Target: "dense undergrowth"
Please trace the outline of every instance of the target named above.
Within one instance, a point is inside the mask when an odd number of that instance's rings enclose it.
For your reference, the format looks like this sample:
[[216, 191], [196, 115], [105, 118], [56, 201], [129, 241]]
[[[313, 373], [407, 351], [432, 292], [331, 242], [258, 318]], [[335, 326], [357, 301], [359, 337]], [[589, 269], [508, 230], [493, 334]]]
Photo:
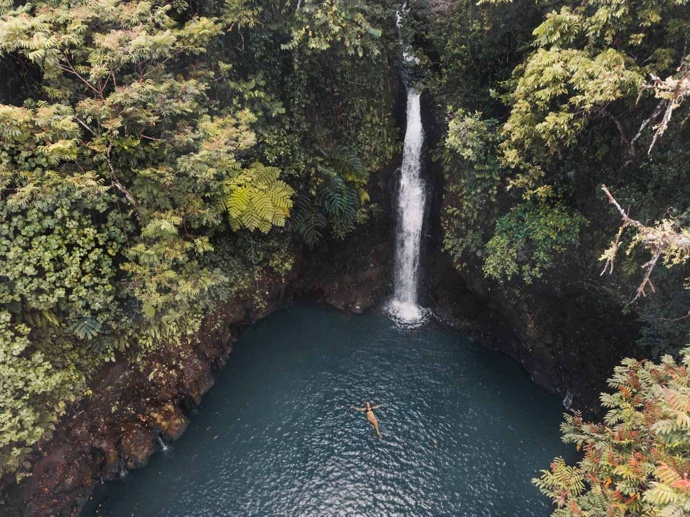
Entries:
[[0, 103], [0, 388], [0, 474], [26, 472], [32, 446], [49, 435], [68, 404], [87, 394], [89, 376], [118, 352], [135, 359], [159, 346], [173, 346], [193, 334], [214, 305], [250, 283], [268, 268], [282, 274], [292, 267], [296, 247], [314, 245], [323, 235], [345, 236], [373, 211], [366, 189], [370, 173], [389, 163], [400, 146], [392, 115], [397, 51], [391, 6], [355, 1], [298, 2], [237, 0], [197, 2], [81, 0], [73, 2], [0, 3], [0, 58], [4, 72]]
[[523, 287], [536, 283], [556, 288], [576, 281], [615, 300], [624, 312], [634, 311], [643, 325], [642, 341], [655, 355], [678, 351], [685, 342], [688, 322], [677, 319], [687, 314], [690, 296], [680, 288], [688, 274], [683, 266], [688, 252], [663, 252], [649, 284], [641, 294], [654, 296], [636, 296], [635, 288], [644, 282], [648, 262], [658, 249], [636, 238], [632, 226], [622, 234], [623, 251], [617, 254], [612, 274], [601, 277], [604, 255], [622, 222], [620, 214], [610, 206], [600, 185], [605, 184], [632, 218], [654, 228], [665, 221], [676, 232], [688, 224], [688, 159], [690, 135], [687, 123], [688, 63], [689, 7], [685, 1], [657, 2], [458, 2], [450, 6], [450, 15], [428, 18], [436, 22], [422, 29], [432, 36], [427, 43], [431, 66], [428, 82], [445, 120], [444, 137], [434, 152], [446, 175], [443, 218], [444, 244], [458, 268], [476, 269], [499, 284]]

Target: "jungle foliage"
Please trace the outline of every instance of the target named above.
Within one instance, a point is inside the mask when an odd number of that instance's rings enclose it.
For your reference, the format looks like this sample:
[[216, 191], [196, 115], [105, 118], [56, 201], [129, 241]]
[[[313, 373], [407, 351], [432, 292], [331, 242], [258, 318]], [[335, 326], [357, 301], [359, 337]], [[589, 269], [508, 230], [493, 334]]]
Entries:
[[568, 466], [562, 458], [556, 458], [548, 470], [543, 470], [540, 478], [532, 480], [540, 490], [552, 499], [557, 508], [553, 516], [603, 516], [650, 515], [664, 517], [681, 517], [690, 514], [690, 459], [687, 454], [690, 447], [690, 348], [685, 348], [678, 362], [670, 355], [664, 356], [659, 364], [626, 358], [607, 382], [614, 392], [601, 394], [602, 405], [608, 410], [602, 423], [586, 422], [579, 413], [567, 415], [561, 427], [564, 441], [575, 444], [584, 457], [574, 466]]
[[556, 516], [690, 516], [690, 349], [686, 348], [689, 308], [687, 260], [690, 256], [690, 182], [690, 136], [688, 98], [690, 94], [690, 3], [686, 0], [600, 0], [548, 2], [490, 0], [456, 2], [426, 29], [433, 35], [430, 53], [438, 55], [436, 67], [427, 79], [446, 121], [435, 154], [446, 178], [442, 220], [445, 247], [458, 269], [487, 276], [499, 287], [529, 289], [532, 283], [554, 291], [572, 281], [604, 287], [624, 311], [634, 310], [644, 325], [642, 341], [660, 361], [625, 359], [608, 382], [614, 393], [600, 396], [607, 413], [601, 423], [586, 422], [580, 413], [566, 415], [562, 430], [565, 443], [575, 443], [583, 458], [572, 467], [559, 457], [533, 483], [554, 502]]
[[392, 4], [342, 0], [262, 1], [243, 0], [205, 1], [40, 0], [33, 3], [0, 1], [0, 62], [11, 73], [0, 88], [0, 332], [0, 474], [26, 471], [33, 445], [49, 435], [71, 402], [87, 394], [88, 379], [99, 366], [119, 353], [133, 360], [154, 347], [171, 346], [193, 334], [212, 307], [269, 269], [284, 275], [294, 262], [294, 248], [327, 235], [342, 236], [353, 230], [367, 208], [369, 174], [387, 164], [399, 149], [391, 114], [394, 92], [389, 71], [397, 55]]
[[[687, 340], [687, 322], [679, 319], [688, 312], [690, 296], [678, 287], [687, 276], [687, 251], [646, 245], [645, 232], [627, 223], [612, 246], [621, 221], [600, 186], [607, 185], [631, 217], [656, 234], [682, 234], [690, 221], [690, 196], [687, 164], [690, 157], [689, 97], [690, 93], [690, 4], [685, 0], [659, 1], [598, 0], [546, 3], [527, 0], [474, 2], [469, 0], [452, 3], [447, 13], [423, 28], [431, 34], [430, 54], [437, 60], [426, 80], [446, 121], [434, 154], [446, 177], [442, 219], [444, 245], [458, 268], [482, 273], [499, 284], [518, 286], [537, 282], [544, 288], [556, 289], [570, 282], [582, 282], [601, 294], [601, 286], [626, 311], [635, 311], [643, 325], [642, 344], [649, 345], [654, 355], [678, 351]], [[615, 269], [607, 261], [618, 250]], [[650, 263], [661, 265], [648, 278]], [[614, 274], [601, 276], [603, 269]]]

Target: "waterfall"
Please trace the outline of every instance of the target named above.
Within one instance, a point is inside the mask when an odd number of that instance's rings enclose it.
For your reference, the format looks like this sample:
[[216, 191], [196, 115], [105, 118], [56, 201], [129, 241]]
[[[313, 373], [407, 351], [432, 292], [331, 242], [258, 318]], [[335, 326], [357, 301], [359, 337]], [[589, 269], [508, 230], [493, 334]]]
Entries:
[[418, 278], [425, 199], [424, 185], [421, 176], [421, 157], [424, 135], [421, 118], [420, 93], [413, 88], [409, 88], [407, 94], [407, 126], [405, 136], [399, 188], [394, 281], [394, 297], [388, 306], [389, 313], [399, 325], [409, 328], [418, 326], [424, 323], [428, 317], [430, 311], [417, 305]]

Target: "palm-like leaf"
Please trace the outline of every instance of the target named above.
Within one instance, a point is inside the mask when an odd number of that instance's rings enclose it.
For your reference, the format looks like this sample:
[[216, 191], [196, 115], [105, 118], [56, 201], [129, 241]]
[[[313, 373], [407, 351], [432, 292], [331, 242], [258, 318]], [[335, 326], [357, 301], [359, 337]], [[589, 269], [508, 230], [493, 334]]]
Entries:
[[242, 229], [255, 230], [266, 233], [274, 226], [284, 226], [286, 219], [290, 213], [294, 191], [289, 185], [279, 179], [279, 169], [272, 167], [267, 167], [259, 163], [253, 163], [250, 167], [241, 172], [238, 176], [226, 182], [222, 204], [227, 212], [231, 228], [235, 231]]
[[76, 321], [75, 323], [70, 326], [70, 330], [74, 335], [80, 339], [92, 339], [98, 335], [101, 332], [102, 328], [101, 324], [95, 319], [91, 317], [85, 316]]

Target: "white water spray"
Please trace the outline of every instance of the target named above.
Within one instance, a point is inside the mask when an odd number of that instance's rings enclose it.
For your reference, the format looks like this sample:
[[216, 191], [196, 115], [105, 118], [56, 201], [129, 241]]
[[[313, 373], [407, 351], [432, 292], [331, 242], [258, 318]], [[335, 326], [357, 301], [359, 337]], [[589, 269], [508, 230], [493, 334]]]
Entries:
[[168, 445], [164, 442], [160, 435], [156, 438], [158, 438], [158, 441], [161, 446], [161, 448], [162, 452], [166, 453], [169, 449]]
[[424, 184], [420, 175], [421, 169], [422, 148], [424, 140], [424, 134], [421, 118], [420, 93], [410, 88], [407, 94], [407, 126], [405, 135], [398, 203], [398, 225], [396, 237], [396, 251], [394, 277], [394, 298], [388, 305], [389, 313], [398, 324], [407, 328], [414, 328], [424, 323], [429, 315], [429, 310], [418, 306], [417, 299], [419, 261], [425, 202]]
[[402, 49], [403, 64], [407, 67], [420, 64], [419, 57], [415, 56], [414, 51], [411, 46], [404, 41], [403, 34], [404, 19], [408, 14], [410, 9], [407, 1], [404, 1], [401, 10], [396, 11], [396, 26], [400, 44]]

